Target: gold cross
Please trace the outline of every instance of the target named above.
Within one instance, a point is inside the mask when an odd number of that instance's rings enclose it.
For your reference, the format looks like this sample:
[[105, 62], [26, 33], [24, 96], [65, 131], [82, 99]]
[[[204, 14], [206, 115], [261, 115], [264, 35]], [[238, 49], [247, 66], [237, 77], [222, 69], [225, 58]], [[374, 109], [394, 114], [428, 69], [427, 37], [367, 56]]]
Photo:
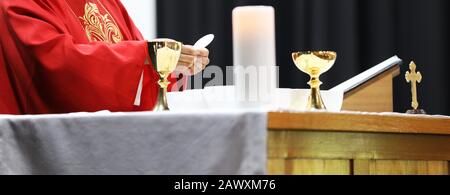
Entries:
[[411, 85], [412, 99], [412, 104], [411, 104], [414, 109], [417, 110], [419, 106], [417, 95], [417, 84], [415, 83], [420, 83], [422, 79], [422, 76], [420, 72], [416, 72], [416, 64], [413, 62], [411, 62], [409, 66], [410, 70], [409, 72], [406, 72], [405, 77], [407, 82], [412, 84]]

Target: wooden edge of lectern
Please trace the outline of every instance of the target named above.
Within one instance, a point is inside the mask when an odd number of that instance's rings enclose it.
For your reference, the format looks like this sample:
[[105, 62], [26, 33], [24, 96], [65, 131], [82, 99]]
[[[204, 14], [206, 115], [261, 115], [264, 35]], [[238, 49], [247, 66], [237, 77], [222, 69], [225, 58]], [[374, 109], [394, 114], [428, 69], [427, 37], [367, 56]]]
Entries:
[[429, 134], [450, 135], [450, 117], [437, 117], [416, 115], [396, 114], [385, 114], [369, 113], [347, 112], [339, 113], [317, 112], [291, 113], [279, 112], [271, 112], [268, 117], [269, 119], [268, 128], [273, 131], [292, 131], [299, 130], [322, 131], [347, 132], [362, 132], [385, 133], [418, 134]]

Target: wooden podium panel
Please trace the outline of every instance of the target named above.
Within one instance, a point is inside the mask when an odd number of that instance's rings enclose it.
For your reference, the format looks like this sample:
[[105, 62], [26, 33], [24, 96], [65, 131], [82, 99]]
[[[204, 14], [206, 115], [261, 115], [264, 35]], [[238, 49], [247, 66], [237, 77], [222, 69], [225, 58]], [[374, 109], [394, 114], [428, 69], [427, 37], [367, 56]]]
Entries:
[[402, 64], [402, 60], [395, 55], [387, 60], [369, 69], [331, 89], [331, 90], [344, 91], [344, 98], [342, 110], [353, 111], [376, 112], [392, 112], [394, 103], [393, 102], [393, 79], [400, 74], [400, 65]]
[[268, 160], [268, 168], [269, 174], [320, 174], [363, 175], [382, 174], [406, 175], [416, 174], [449, 175], [450, 150], [450, 117], [412, 116], [408, 115], [392, 114], [383, 115], [374, 113], [358, 113], [354, 112], [338, 113], [329, 113], [305, 112], [303, 113], [269, 113]]
[[400, 74], [400, 66], [394, 66], [394, 67], [386, 71], [352, 90], [346, 93], [345, 92], [342, 110], [353, 111], [378, 112], [392, 112], [394, 103], [393, 102], [393, 79]]

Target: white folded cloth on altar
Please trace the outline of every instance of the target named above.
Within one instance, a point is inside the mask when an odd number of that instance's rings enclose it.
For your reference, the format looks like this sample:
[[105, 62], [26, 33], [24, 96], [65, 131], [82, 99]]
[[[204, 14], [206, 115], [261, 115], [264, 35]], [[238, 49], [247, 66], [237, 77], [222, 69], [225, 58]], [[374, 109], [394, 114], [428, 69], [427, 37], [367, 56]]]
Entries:
[[[235, 86], [216, 86], [212, 87], [207, 87], [203, 89], [188, 90], [180, 92], [171, 92], [167, 94], [168, 101], [168, 105], [171, 110], [180, 111], [203, 110], [237, 110], [248, 109], [239, 105], [238, 97], [235, 96]], [[309, 96], [312, 90], [308, 89], [285, 89], [279, 88], [274, 91], [272, 99], [269, 104], [263, 105], [259, 108], [253, 108], [264, 111], [268, 111], [281, 109], [292, 110], [306, 110]], [[344, 95], [343, 91], [335, 90], [326, 90], [328, 91], [321, 90], [323, 100], [328, 111], [337, 112], [341, 111], [343, 103]]]
[[111, 113], [107, 112], [91, 113], [78, 113], [62, 115], [16, 116], [0, 115], [0, 174], [127, 174], [154, 174], [171, 175], [175, 174], [188, 175], [199, 174], [204, 175], [229, 174], [233, 175], [242, 174], [265, 174], [267, 158], [267, 113], [255, 111], [223, 111], [219, 112], [207, 111], [202, 112], [124, 113]]

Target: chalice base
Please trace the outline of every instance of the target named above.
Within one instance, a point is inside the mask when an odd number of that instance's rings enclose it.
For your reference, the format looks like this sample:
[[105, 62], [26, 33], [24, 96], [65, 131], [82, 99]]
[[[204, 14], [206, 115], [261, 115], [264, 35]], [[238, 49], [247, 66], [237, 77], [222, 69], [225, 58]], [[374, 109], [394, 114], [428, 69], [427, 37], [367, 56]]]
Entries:
[[167, 87], [169, 82], [168, 81], [164, 81], [159, 83], [160, 87], [157, 99], [157, 101], [153, 109], [153, 111], [158, 112], [165, 111], [169, 111], [168, 103], [167, 98]]
[[320, 94], [320, 89], [313, 88], [312, 90], [311, 88], [311, 94], [308, 99], [307, 110], [312, 110], [310, 111], [319, 110], [326, 110], [326, 107]]

